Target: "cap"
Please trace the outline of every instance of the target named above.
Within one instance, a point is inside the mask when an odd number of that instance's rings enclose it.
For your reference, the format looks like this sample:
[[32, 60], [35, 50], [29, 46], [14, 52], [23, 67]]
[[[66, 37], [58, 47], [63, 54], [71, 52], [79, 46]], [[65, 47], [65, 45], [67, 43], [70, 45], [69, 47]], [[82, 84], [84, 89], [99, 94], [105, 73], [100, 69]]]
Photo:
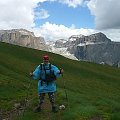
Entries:
[[49, 56], [48, 55], [44, 55], [43, 58], [44, 61], [48, 61], [49, 60]]

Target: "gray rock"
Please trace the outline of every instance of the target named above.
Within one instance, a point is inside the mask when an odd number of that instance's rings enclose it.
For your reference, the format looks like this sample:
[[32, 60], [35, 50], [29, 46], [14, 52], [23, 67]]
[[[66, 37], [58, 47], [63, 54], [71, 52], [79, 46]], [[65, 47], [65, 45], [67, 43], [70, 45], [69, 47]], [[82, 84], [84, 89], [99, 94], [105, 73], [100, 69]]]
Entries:
[[77, 40], [72, 41], [70, 46], [68, 46], [68, 51], [72, 54], [74, 54], [77, 59], [82, 60], [93, 62], [101, 64], [102, 63], [106, 64], [111, 65], [111, 66], [115, 64], [119, 65], [120, 59], [120, 42], [113, 42], [109, 39], [102, 33], [96, 33], [98, 34], [94, 34], [89, 36], [83, 36], [79, 38], [75, 39]]
[[54, 47], [59, 48], [66, 47], [66, 44], [64, 44], [68, 41], [64, 39], [60, 39], [56, 41]]
[[24, 29], [14, 29], [10, 30], [0, 30], [0, 41], [8, 43], [22, 46], [36, 49], [43, 50], [48, 50], [48, 47], [45, 43], [45, 41], [43, 37], [36, 37], [34, 34], [34, 33]]

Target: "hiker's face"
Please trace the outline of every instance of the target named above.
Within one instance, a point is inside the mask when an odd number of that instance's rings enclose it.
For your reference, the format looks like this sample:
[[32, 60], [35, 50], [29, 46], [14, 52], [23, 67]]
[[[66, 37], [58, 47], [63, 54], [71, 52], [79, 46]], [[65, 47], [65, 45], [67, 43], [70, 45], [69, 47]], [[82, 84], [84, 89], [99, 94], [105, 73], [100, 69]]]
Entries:
[[47, 60], [43, 60], [44, 64], [48, 64], [49, 61]]

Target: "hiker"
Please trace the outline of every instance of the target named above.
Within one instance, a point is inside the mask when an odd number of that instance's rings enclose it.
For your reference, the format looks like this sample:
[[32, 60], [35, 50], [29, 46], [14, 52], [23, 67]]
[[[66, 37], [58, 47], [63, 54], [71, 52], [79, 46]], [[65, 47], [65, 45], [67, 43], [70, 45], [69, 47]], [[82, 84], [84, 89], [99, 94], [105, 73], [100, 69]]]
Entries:
[[55, 66], [49, 63], [49, 57], [48, 55], [44, 55], [43, 58], [43, 63], [42, 63], [39, 65], [37, 67], [34, 72], [31, 72], [30, 75], [31, 76], [35, 79], [39, 79], [38, 84], [38, 89], [39, 103], [38, 108], [37, 106], [34, 112], [38, 112], [41, 111], [41, 107], [44, 101], [45, 94], [47, 93], [49, 97], [50, 103], [51, 101], [52, 108], [52, 112], [57, 112], [56, 107], [54, 100], [54, 95], [56, 91], [56, 85], [55, 81], [60, 75], [61, 74], [63, 73], [63, 69], [60, 69], [60, 70]]

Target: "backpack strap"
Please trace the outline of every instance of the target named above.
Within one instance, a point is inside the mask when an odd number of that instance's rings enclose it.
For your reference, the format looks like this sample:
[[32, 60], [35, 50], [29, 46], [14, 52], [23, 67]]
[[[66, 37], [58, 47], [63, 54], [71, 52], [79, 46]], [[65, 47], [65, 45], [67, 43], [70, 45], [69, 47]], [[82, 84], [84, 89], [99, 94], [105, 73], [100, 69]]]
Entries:
[[50, 73], [51, 75], [51, 64], [49, 64]]
[[41, 63], [40, 66], [40, 70], [43, 70], [43, 63]]
[[[40, 66], [40, 70], [43, 70], [43, 63], [41, 63]], [[43, 81], [41, 80], [41, 87], [43, 85]], [[40, 73], [40, 77], [41, 79], [41, 74]]]
[[43, 68], [45, 72], [45, 76], [46, 76], [46, 72], [45, 65], [43, 63]]

